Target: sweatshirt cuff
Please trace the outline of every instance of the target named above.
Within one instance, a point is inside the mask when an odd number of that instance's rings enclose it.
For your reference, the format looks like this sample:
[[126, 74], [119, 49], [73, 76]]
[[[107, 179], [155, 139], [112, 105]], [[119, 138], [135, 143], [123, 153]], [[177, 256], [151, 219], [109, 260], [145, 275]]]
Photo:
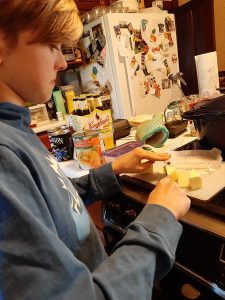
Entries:
[[101, 191], [102, 199], [105, 199], [119, 193], [122, 193], [122, 189], [117, 178], [112, 169], [112, 165], [113, 164], [109, 163], [107, 164], [100, 167], [101, 168], [92, 169], [88, 172], [93, 173], [90, 175], [93, 175], [96, 181], [97, 185]]
[[134, 222], [134, 223], [139, 224], [143, 226], [150, 232], [156, 233], [164, 239], [168, 245], [170, 249], [176, 249], [182, 232], [182, 226], [177, 220], [173, 214], [166, 208], [162, 206], [154, 204], [147, 204], [143, 209]]

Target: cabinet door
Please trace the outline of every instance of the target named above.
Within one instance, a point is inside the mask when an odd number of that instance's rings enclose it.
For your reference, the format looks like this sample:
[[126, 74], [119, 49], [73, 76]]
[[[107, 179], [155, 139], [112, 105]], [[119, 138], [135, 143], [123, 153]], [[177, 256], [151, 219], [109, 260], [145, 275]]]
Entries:
[[42, 132], [37, 134], [39, 138], [46, 148], [50, 151], [51, 151], [51, 146], [49, 141], [47, 132], [45, 131], [46, 132]]
[[196, 69], [194, 56], [213, 51], [215, 51], [216, 47], [215, 43], [214, 22], [214, 11], [213, 0], [193, 0], [175, 10], [175, 14], [177, 33], [177, 37], [179, 60], [180, 71], [184, 73], [184, 78], [187, 83], [187, 86], [182, 86], [183, 91], [187, 95], [194, 94], [198, 93], [198, 86]]
[[[99, 6], [102, 1], [100, 0], [90, 0], [86, 1], [82, 0], [75, 0], [75, 1], [80, 12], [80, 13], [84, 13], [83, 12], [91, 10], [94, 7]], [[104, 0], [105, 5], [109, 5], [109, 0]]]

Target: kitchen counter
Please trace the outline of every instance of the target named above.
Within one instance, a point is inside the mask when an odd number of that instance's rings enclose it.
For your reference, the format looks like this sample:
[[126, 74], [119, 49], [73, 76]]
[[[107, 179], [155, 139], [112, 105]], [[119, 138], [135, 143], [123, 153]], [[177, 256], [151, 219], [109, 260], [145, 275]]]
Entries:
[[[167, 152], [168, 150], [172, 150], [176, 148], [180, 147], [196, 139], [196, 137], [191, 136], [189, 132], [189, 130], [188, 130], [176, 138], [170, 139], [169, 139], [165, 142], [163, 147], [159, 148], [154, 148], [152, 149], [156, 152]], [[77, 178], [84, 175], [88, 174], [88, 171], [81, 170], [79, 167], [79, 164], [77, 160], [71, 160], [64, 162], [59, 162], [60, 166], [66, 175], [71, 178]], [[134, 128], [131, 132], [129, 136], [120, 139], [116, 141], [116, 146], [119, 146], [123, 144], [128, 142], [135, 141], [135, 135], [136, 131]]]
[[[224, 239], [225, 241], [225, 221], [201, 210], [196, 208], [191, 208], [182, 219], [181, 221], [188, 224], [200, 229], [203, 230], [207, 231]], [[123, 184], [123, 192], [125, 196], [132, 199], [136, 199], [144, 205], [147, 201], [148, 197], [149, 194], [141, 190], [133, 189], [130, 184], [126, 185], [127, 184]]]
[[32, 128], [35, 133], [38, 133], [46, 131], [50, 129], [55, 128], [59, 126], [65, 125], [67, 124], [65, 120], [61, 121], [53, 120], [49, 120], [47, 121], [39, 122], [36, 127]]
[[[204, 300], [213, 299], [225, 299], [225, 285], [224, 281], [225, 275], [225, 220], [221, 217], [219, 217], [194, 206], [193, 205], [181, 220], [183, 227], [183, 232], [176, 253], [176, 260], [173, 268], [169, 274], [164, 279], [161, 289], [165, 291], [165, 295], [171, 294], [171, 298], [164, 299], [179, 299], [181, 291], [185, 285], [192, 291], [195, 290]], [[120, 214], [124, 214], [127, 204], [127, 209], [132, 210], [135, 214], [135, 209], [139, 206], [145, 205], [148, 198], [149, 192], [129, 182], [124, 181], [121, 176], [121, 182], [123, 193], [120, 199], [113, 197], [104, 202], [98, 201], [88, 206], [87, 208], [98, 230], [107, 252], [110, 253], [115, 244], [121, 237], [121, 227], [117, 220], [125, 220]], [[162, 148], [156, 150], [162, 152], [174, 149], [190, 142], [197, 138], [191, 136], [187, 130], [185, 133], [174, 139], [168, 139]], [[68, 177], [79, 177], [89, 172], [81, 170], [76, 160], [72, 160], [65, 162], [59, 163]], [[107, 203], [113, 203], [114, 200], [118, 208], [118, 212], [119, 218], [114, 220], [113, 218], [115, 214], [108, 218], [109, 214]], [[117, 141], [117, 146], [134, 140], [135, 131], [131, 131], [131, 135]], [[187, 300], [192, 298], [183, 298]]]

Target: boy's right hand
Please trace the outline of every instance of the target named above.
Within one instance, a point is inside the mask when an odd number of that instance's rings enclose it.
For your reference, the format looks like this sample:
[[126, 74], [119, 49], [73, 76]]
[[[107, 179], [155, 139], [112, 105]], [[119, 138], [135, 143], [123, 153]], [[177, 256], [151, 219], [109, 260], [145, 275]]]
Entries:
[[168, 176], [159, 181], [154, 190], [150, 193], [147, 203], [150, 204], [155, 204], [160, 205], [168, 209], [173, 213], [177, 220], [183, 217], [189, 209], [191, 204], [190, 200], [186, 195], [184, 191], [179, 188], [178, 184], [174, 182], [170, 176]]

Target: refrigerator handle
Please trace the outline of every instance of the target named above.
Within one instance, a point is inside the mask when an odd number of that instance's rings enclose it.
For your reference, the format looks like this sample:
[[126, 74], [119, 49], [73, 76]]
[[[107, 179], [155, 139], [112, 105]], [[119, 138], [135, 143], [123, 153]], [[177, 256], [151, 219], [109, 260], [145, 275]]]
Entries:
[[129, 68], [128, 57], [124, 57], [125, 62], [125, 66], [126, 72], [129, 88], [130, 103], [131, 109], [131, 115], [134, 116], [136, 115], [135, 102], [134, 95], [133, 97], [132, 89], [131, 78], [129, 74]]

